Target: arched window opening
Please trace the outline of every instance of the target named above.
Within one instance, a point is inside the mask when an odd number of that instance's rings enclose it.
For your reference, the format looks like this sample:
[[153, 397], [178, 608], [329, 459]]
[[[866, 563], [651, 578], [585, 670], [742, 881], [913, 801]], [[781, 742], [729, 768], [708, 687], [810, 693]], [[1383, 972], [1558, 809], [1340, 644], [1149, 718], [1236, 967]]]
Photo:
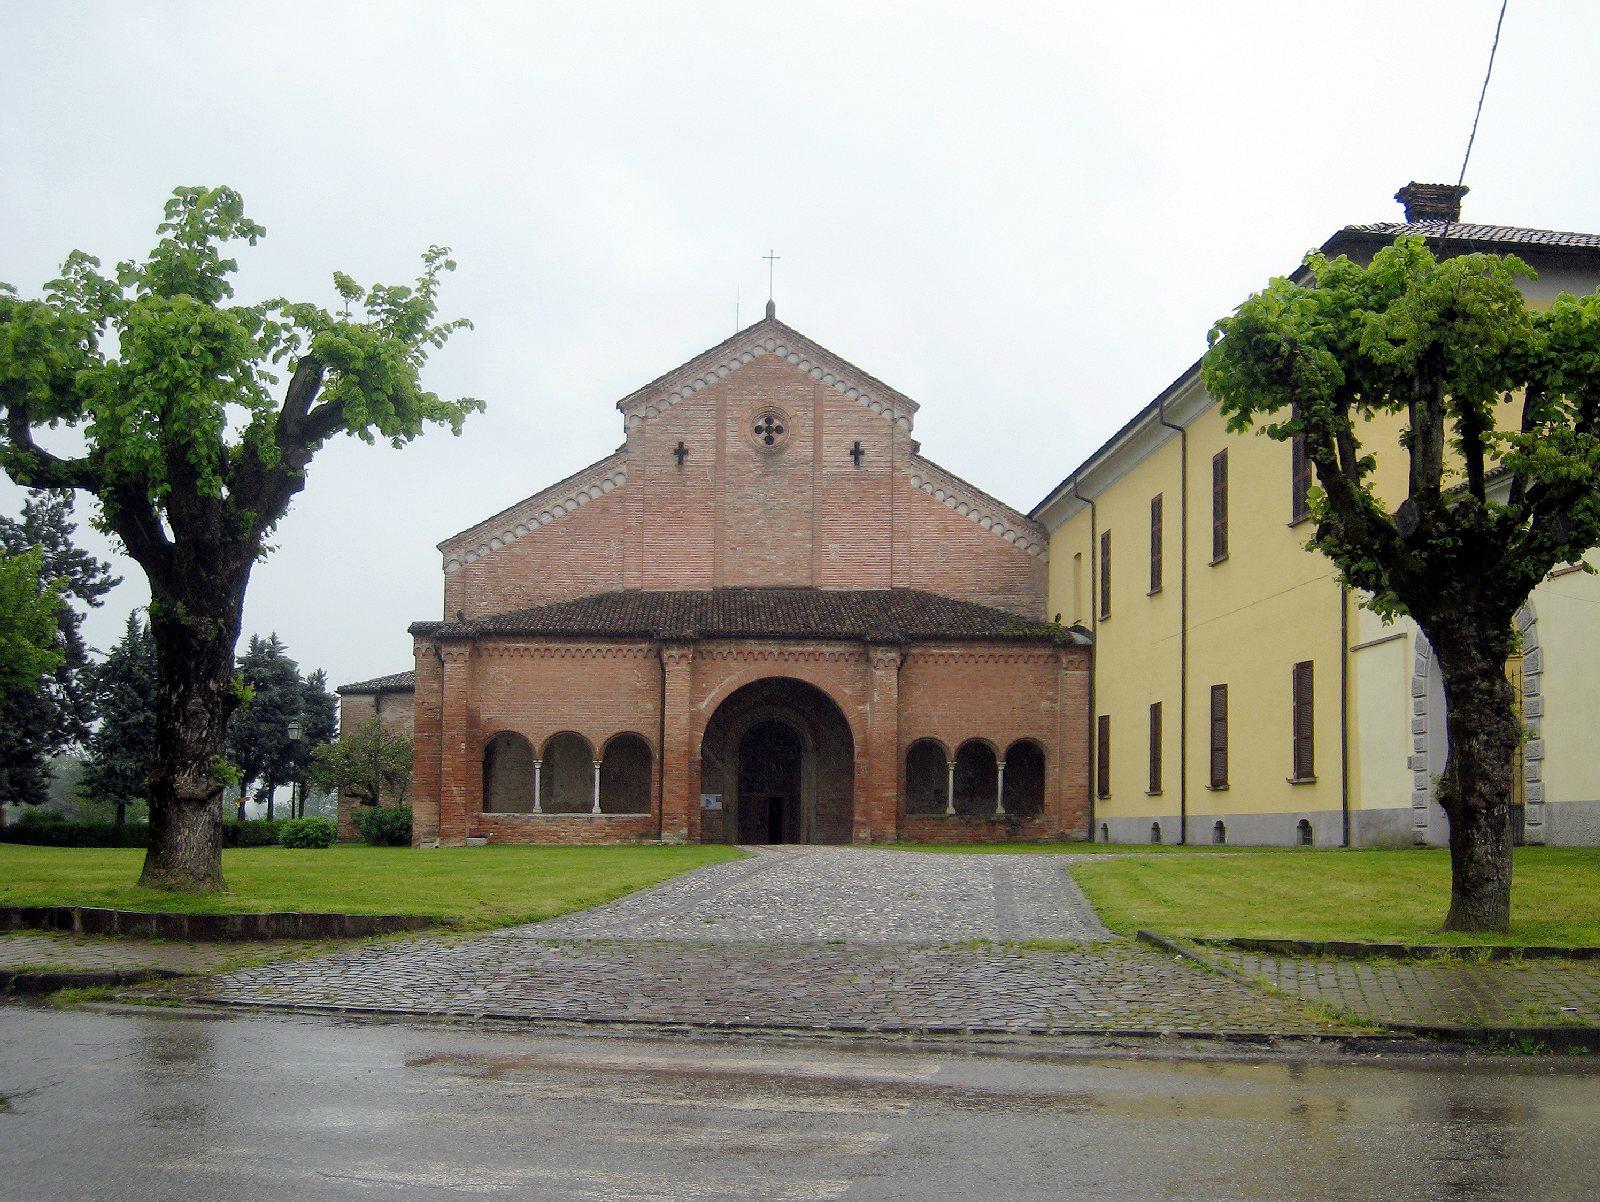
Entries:
[[629, 733], [615, 737], [606, 745], [600, 773], [600, 805], [602, 812], [610, 814], [648, 814], [651, 808], [652, 755], [649, 745], [640, 735]]
[[546, 813], [559, 814], [589, 813], [593, 807], [593, 755], [589, 742], [582, 736], [569, 731], [552, 736], [546, 743], [540, 769], [541, 809]]
[[1019, 740], [1006, 751], [1003, 801], [1006, 813], [1019, 818], [1036, 817], [1042, 813], [1045, 783], [1045, 756], [1039, 745], [1031, 740]]
[[1151, 844], [1160, 844], [1162, 841], [1162, 834], [1159, 822], [1153, 822], [1151, 826], [1150, 837]]
[[1218, 819], [1213, 825], [1212, 832], [1212, 843], [1215, 845], [1225, 845], [1227, 840], [1225, 823]]
[[482, 810], [486, 813], [531, 813], [534, 807], [533, 774], [533, 750], [526, 738], [513, 732], [500, 732], [493, 736], [484, 747], [482, 769]]
[[997, 809], [997, 761], [993, 748], [980, 740], [971, 740], [961, 746], [956, 757], [954, 800], [957, 814], [962, 817], [975, 818], [993, 817]]
[[1305, 819], [1301, 819], [1297, 824], [1297, 845], [1302, 846], [1314, 846], [1314, 832], [1311, 823]]
[[906, 813], [916, 815], [942, 815], [946, 813], [948, 794], [948, 756], [942, 744], [933, 739], [921, 739], [912, 744], [906, 753]]

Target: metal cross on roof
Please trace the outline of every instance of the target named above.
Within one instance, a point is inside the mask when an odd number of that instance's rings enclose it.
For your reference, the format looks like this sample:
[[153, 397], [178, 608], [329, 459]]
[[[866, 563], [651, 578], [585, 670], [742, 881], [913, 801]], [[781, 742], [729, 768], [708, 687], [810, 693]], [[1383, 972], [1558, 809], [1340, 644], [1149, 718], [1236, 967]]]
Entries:
[[769, 249], [769, 254], [763, 257], [769, 264], [769, 305], [774, 301], [774, 272], [775, 262], [782, 256], [777, 256], [773, 251]]

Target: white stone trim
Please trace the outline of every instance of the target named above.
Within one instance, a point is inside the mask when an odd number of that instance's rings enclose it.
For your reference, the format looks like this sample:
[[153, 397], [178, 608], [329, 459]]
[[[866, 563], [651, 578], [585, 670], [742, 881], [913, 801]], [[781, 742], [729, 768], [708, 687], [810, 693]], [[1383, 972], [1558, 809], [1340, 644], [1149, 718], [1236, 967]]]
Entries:
[[490, 520], [441, 545], [445, 550], [444, 572], [450, 574], [498, 549], [623, 486], [628, 475], [625, 455], [618, 453], [600, 461], [573, 477], [522, 501]]
[[879, 415], [904, 432], [911, 432], [916, 404], [852, 370], [834, 356], [792, 334], [756, 328], [749, 336], [733, 342], [711, 363], [675, 373], [619, 402], [629, 432], [748, 364], [769, 355], [780, 357], [811, 377]]
[[1044, 528], [918, 455], [912, 462], [909, 481], [913, 486], [1038, 559], [1047, 560], [1049, 540]]
[[[1525, 841], [1531, 844], [1543, 843], [1545, 821], [1543, 771], [1546, 744], [1542, 738], [1542, 721], [1545, 705], [1542, 692], [1543, 651], [1539, 641], [1536, 610], [1531, 599], [1518, 610], [1514, 621], [1522, 641], [1523, 667], [1523, 723], [1526, 734], [1523, 751], [1525, 818]], [[1434, 784], [1429, 767], [1430, 728], [1445, 721], [1445, 715], [1430, 713], [1429, 684], [1433, 654], [1425, 634], [1417, 630], [1411, 684], [1413, 753], [1408, 762], [1413, 774], [1412, 805], [1414, 832], [1420, 841], [1429, 828], [1430, 806], [1436, 802]]]

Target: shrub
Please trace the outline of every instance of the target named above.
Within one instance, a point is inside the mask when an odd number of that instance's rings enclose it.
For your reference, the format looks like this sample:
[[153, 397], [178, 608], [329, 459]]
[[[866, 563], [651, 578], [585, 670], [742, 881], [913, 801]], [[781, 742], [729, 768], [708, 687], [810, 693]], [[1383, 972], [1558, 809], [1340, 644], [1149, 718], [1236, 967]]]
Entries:
[[280, 829], [284, 824], [283, 820], [252, 819], [242, 822], [223, 822], [223, 845], [227, 848], [278, 846]]
[[412, 809], [408, 806], [390, 807], [362, 807], [353, 814], [352, 822], [366, 843], [373, 846], [410, 846], [412, 830]]
[[279, 822], [278, 843], [285, 848], [326, 848], [332, 846], [336, 836], [336, 824], [330, 819], [319, 817], [307, 817]]
[[120, 827], [111, 822], [66, 820], [54, 811], [28, 809], [16, 823], [0, 830], [0, 841], [19, 844], [85, 848], [146, 847], [148, 840], [148, 825], [144, 823], [129, 823]]

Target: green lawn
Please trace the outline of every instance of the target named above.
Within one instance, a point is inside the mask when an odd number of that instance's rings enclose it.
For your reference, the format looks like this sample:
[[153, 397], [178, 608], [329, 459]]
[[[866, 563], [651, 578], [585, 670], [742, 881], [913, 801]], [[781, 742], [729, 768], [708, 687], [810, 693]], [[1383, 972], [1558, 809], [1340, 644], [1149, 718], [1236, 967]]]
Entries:
[[1444, 849], [1372, 850], [1224, 849], [1102, 859], [1073, 865], [1073, 873], [1109, 928], [1127, 934], [1141, 927], [1183, 936], [1331, 939], [1432, 944], [1509, 943], [1527, 945], [1600, 946], [1600, 848], [1525, 848], [1516, 850], [1513, 890], [1513, 924], [1510, 937], [1443, 934], [1439, 929], [1449, 903], [1449, 859]]
[[0, 844], [0, 905], [82, 905], [124, 909], [206, 913], [273, 911], [417, 914], [439, 917], [465, 927], [490, 927], [537, 920], [596, 905], [702, 865], [742, 856], [735, 848], [715, 845], [582, 847], [492, 847], [427, 850], [342, 846], [321, 850], [257, 848], [224, 851], [223, 867], [228, 893], [194, 896], [145, 890], [135, 884], [145, 852], [139, 849], [73, 849]]

